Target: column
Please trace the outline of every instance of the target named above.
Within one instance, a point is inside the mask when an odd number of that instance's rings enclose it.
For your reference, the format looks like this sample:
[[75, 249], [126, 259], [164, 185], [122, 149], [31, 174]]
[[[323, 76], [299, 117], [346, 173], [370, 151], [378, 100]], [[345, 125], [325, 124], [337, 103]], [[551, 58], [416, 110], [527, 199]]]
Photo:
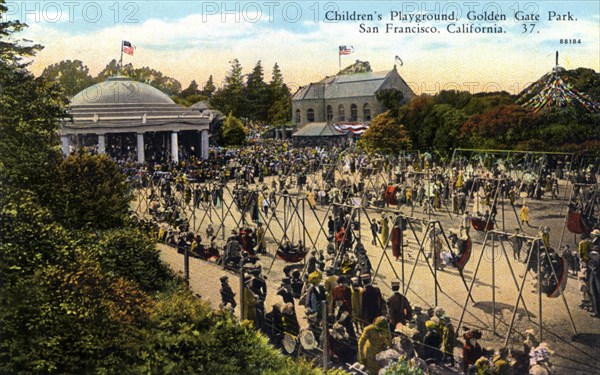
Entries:
[[171, 133], [171, 160], [174, 162], [178, 163], [179, 159], [178, 154], [178, 135], [175, 131]]
[[106, 152], [106, 144], [105, 135], [103, 134], [99, 134], [98, 137], [98, 154], [105, 154]]
[[208, 130], [205, 130], [201, 131], [201, 158], [204, 159], [208, 159], [209, 155], [209, 134]]
[[137, 155], [138, 163], [142, 165], [145, 161], [144, 142], [144, 134], [142, 133], [138, 133], [137, 136]]
[[62, 144], [61, 148], [64, 156], [66, 156], [70, 155], [70, 144], [69, 137], [68, 135], [64, 135], [62, 136], [61, 137], [61, 144]]

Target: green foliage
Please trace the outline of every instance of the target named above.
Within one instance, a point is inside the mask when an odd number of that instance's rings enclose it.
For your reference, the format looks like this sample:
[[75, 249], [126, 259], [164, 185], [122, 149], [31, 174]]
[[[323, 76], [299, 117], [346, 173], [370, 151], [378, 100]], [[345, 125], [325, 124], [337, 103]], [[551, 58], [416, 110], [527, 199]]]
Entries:
[[[141, 356], [144, 360], [143, 372], [156, 373], [251, 374], [300, 374], [315, 375], [323, 373], [306, 362], [295, 363], [267, 344], [267, 339], [261, 335], [247, 323], [240, 323], [228, 312], [211, 310], [207, 303], [196, 298], [190, 292], [181, 292], [162, 300], [157, 303], [150, 317], [150, 327], [146, 333], [149, 334], [145, 341], [145, 347]], [[329, 374], [341, 373], [333, 371]]]
[[246, 129], [242, 121], [235, 117], [230, 113], [226, 118], [223, 125], [223, 135], [222, 140], [224, 145], [229, 146], [234, 146], [241, 145], [245, 141], [246, 135]]
[[289, 89], [283, 81], [283, 77], [280, 69], [277, 63], [273, 66], [272, 75], [272, 79], [268, 87], [270, 103], [271, 103], [270, 107], [268, 110], [268, 122], [273, 125], [278, 126], [289, 124], [291, 121], [292, 106], [291, 105], [291, 94]]
[[159, 251], [154, 240], [139, 230], [126, 228], [101, 232], [99, 236], [94, 236], [95, 247], [90, 244], [90, 255], [101, 267], [103, 272], [124, 278], [130, 281], [136, 282], [140, 289], [146, 292], [164, 291], [166, 287], [170, 285], [174, 276], [171, 270], [161, 261]]
[[71, 98], [84, 89], [94, 84], [96, 82], [89, 73], [89, 68], [79, 60], [64, 60], [60, 62], [49, 66], [44, 69], [41, 76], [48, 80], [48, 81], [57, 82], [64, 91], [67, 97]]
[[58, 87], [43, 80], [34, 78], [31, 74], [17, 65], [3, 62], [0, 65], [0, 124], [0, 179], [16, 186], [29, 189], [39, 194], [42, 199], [46, 200], [50, 192], [49, 183], [54, 177], [52, 173], [54, 167], [59, 161], [61, 156], [57, 131], [59, 118], [66, 117], [65, 106], [66, 102]]
[[121, 173], [118, 165], [105, 155], [93, 155], [83, 152], [76, 155], [72, 155], [61, 162], [56, 171], [56, 183], [54, 200], [50, 204], [57, 220], [69, 228], [80, 229], [86, 227], [93, 227], [97, 229], [105, 229], [117, 227], [122, 225], [126, 216], [131, 198], [125, 175]]
[[245, 110], [244, 110], [246, 103], [243, 95], [245, 86], [243, 80], [242, 67], [238, 59], [234, 59], [231, 63], [231, 68], [229, 73], [225, 80], [225, 85], [214, 93], [211, 99], [211, 105], [218, 109], [224, 113], [231, 113], [237, 117], [241, 117], [245, 115]]
[[[182, 89], [181, 83], [176, 79], [163, 75], [163, 73], [149, 67], [136, 68], [135, 69], [131, 63], [123, 66], [120, 73], [121, 75], [129, 77], [137, 81], [146, 83], [156, 88], [169, 96], [178, 94]], [[98, 83], [104, 81], [108, 78], [115, 76], [118, 72], [118, 62], [113, 58], [107, 65], [98, 75], [95, 79]]]
[[248, 75], [247, 82], [245, 89], [246, 105], [247, 107], [245, 111], [248, 119], [252, 122], [259, 122], [263, 123], [267, 121], [267, 115], [270, 103], [269, 98], [268, 87], [264, 80], [264, 75], [261, 61], [259, 59], [252, 72]]
[[373, 119], [369, 128], [361, 137], [357, 146], [363, 149], [370, 153], [375, 152], [380, 152], [384, 154], [397, 154], [403, 150], [411, 149], [411, 141], [405, 128], [400, 123], [398, 119], [392, 116], [392, 113], [389, 111], [379, 115]]
[[405, 357], [401, 356], [398, 361], [391, 365], [387, 367], [383, 370], [383, 375], [424, 375], [427, 373], [424, 371], [415, 364], [414, 360], [407, 360]]
[[390, 112], [393, 117], [398, 117], [399, 107], [403, 104], [404, 96], [402, 92], [398, 90], [394, 89], [387, 89], [376, 92], [376, 99], [382, 104], [383, 108]]
[[216, 87], [213, 81], [213, 77], [214, 76], [210, 75], [208, 80], [205, 84], [202, 90], [202, 94], [210, 99], [216, 90]]

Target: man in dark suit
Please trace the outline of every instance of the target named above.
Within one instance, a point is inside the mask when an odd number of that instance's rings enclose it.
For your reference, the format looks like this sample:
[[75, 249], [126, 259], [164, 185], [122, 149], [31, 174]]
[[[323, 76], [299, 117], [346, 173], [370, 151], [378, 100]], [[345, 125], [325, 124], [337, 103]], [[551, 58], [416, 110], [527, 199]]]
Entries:
[[362, 295], [361, 307], [362, 309], [360, 317], [365, 325], [372, 324], [375, 318], [382, 315], [383, 310], [385, 301], [384, 301], [379, 288], [375, 286], [367, 280], [367, 282]]
[[390, 324], [393, 331], [398, 323], [406, 324], [406, 322], [412, 318], [412, 310], [409, 300], [399, 292], [400, 286], [400, 281], [395, 280], [391, 282], [391, 286], [393, 293], [387, 300], [388, 314], [388, 319]]

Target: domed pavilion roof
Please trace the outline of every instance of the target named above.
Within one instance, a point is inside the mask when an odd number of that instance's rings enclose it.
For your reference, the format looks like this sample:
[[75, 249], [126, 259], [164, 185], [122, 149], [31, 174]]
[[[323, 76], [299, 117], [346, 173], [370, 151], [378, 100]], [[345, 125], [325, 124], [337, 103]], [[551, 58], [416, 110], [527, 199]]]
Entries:
[[159, 90], [147, 84], [133, 80], [129, 77], [117, 76], [86, 88], [72, 98], [69, 108], [70, 118], [64, 119], [61, 128], [61, 134], [84, 134], [88, 133], [97, 134], [135, 132], [139, 133], [165, 131], [201, 130], [208, 129], [209, 124], [212, 120], [212, 114], [202, 114], [192, 108], [187, 108], [177, 104], [167, 95]]
[[122, 76], [110, 77], [105, 81], [94, 85], [87, 88], [75, 95], [71, 101], [71, 106], [83, 105], [84, 106], [97, 104], [101, 105], [106, 104], [175, 104], [171, 98], [159, 90], [145, 83], [135, 81], [128, 77]]

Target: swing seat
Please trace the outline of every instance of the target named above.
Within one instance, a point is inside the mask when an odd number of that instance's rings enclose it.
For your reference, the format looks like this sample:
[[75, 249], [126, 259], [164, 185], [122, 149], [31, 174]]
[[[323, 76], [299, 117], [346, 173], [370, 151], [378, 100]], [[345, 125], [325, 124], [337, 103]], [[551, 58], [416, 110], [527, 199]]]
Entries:
[[[543, 290], [549, 298], [555, 298], [559, 297], [564, 290], [566, 286], [568, 278], [567, 265], [565, 257], [561, 256], [560, 259], [559, 265], [557, 268], [555, 264], [556, 279], [552, 275], [548, 287], [543, 289]], [[558, 282], [555, 280], [558, 279]]]
[[278, 258], [282, 259], [283, 260], [288, 263], [296, 263], [301, 261], [304, 260], [304, 259], [308, 252], [308, 251], [305, 247], [304, 251], [300, 252], [297, 251], [297, 246], [292, 246], [290, 251], [285, 251], [281, 249], [278, 249], [276, 254]]
[[577, 234], [589, 234], [591, 231], [589, 227], [587, 226], [586, 221], [580, 211], [568, 211], [567, 229], [572, 233]]
[[393, 185], [389, 185], [391, 186], [388, 186], [384, 194], [384, 197], [388, 205], [398, 205], [398, 202], [396, 196], [396, 191], [397, 187]]
[[481, 218], [471, 218], [471, 224], [473, 228], [477, 231], [489, 231], [494, 229], [494, 224], [492, 220], [488, 221]]
[[460, 270], [463, 269], [470, 259], [472, 252], [472, 243], [470, 238], [465, 239], [467, 240], [459, 239], [457, 245], [459, 251], [460, 257], [456, 257], [453, 265]]

